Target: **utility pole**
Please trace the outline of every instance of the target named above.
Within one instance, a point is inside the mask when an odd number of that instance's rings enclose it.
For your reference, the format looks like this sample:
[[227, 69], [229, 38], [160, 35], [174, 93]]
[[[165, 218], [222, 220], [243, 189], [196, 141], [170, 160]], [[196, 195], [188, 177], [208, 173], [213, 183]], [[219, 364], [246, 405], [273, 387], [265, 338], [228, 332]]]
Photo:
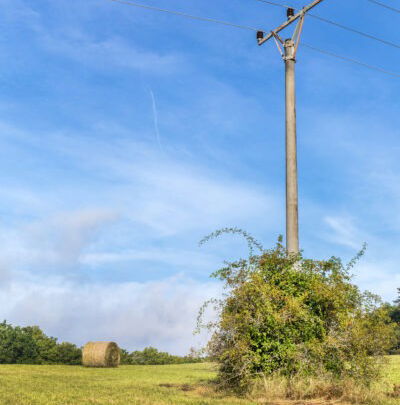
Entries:
[[[289, 254], [299, 254], [299, 248], [298, 202], [298, 183], [297, 160], [296, 108], [295, 73], [296, 55], [300, 40], [306, 13], [324, 0], [316, 0], [295, 14], [293, 7], [287, 9], [287, 21], [282, 24], [266, 36], [263, 31], [257, 32], [257, 38], [259, 46], [263, 44], [273, 37], [285, 63], [286, 113], [286, 247]], [[278, 33], [296, 21], [298, 22], [292, 38], [283, 41]]]

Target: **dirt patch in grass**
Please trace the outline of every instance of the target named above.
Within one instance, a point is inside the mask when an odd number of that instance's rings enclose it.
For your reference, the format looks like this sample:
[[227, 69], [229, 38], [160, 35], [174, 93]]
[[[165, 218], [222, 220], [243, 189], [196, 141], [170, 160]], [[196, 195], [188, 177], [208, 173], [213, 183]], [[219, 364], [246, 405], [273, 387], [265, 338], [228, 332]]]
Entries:
[[393, 389], [393, 393], [392, 391], [388, 396], [392, 398], [400, 398], [400, 385], [394, 385]]
[[193, 391], [197, 388], [195, 386], [187, 384], [172, 384], [167, 383], [163, 384], [159, 384], [160, 387], [169, 388], [173, 388], [178, 389], [182, 391], [188, 392], [189, 391]]
[[268, 402], [264, 404], [266, 405], [350, 405], [350, 404], [346, 402], [336, 401], [329, 401], [322, 399], [320, 400], [314, 400], [308, 401], [300, 400], [290, 401], [286, 401]]

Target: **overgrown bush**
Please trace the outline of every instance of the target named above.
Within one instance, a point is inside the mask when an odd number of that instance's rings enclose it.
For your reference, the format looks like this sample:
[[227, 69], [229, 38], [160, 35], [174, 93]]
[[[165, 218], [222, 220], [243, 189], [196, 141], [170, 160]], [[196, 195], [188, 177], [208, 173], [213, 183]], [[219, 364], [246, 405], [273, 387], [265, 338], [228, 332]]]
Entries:
[[[256, 381], [261, 379], [284, 378], [289, 387], [295, 381], [320, 378], [342, 381], [353, 380], [366, 385], [378, 377], [382, 357], [393, 342], [394, 326], [389, 320], [377, 297], [368, 293], [361, 293], [351, 281], [350, 271], [363, 251], [345, 267], [339, 258], [322, 261], [305, 259], [300, 255], [289, 255], [283, 246], [281, 237], [274, 249], [265, 251], [249, 234], [237, 229], [225, 229], [209, 236], [203, 242], [219, 235], [223, 232], [240, 233], [247, 239], [251, 250], [249, 259], [227, 264], [212, 275], [224, 282], [226, 289], [223, 299], [211, 301], [219, 314], [218, 321], [207, 325], [214, 333], [207, 350], [219, 363], [219, 383], [221, 387], [232, 389], [242, 393], [250, 390]], [[254, 254], [253, 248], [259, 248], [260, 254]], [[199, 318], [201, 323], [204, 307]]]
[[14, 327], [5, 321], [0, 326], [0, 364], [62, 364], [75, 365], [81, 363], [81, 349], [73, 344], [65, 342], [59, 344], [56, 338], [49, 337], [37, 326], [20, 327], [18, 326]]

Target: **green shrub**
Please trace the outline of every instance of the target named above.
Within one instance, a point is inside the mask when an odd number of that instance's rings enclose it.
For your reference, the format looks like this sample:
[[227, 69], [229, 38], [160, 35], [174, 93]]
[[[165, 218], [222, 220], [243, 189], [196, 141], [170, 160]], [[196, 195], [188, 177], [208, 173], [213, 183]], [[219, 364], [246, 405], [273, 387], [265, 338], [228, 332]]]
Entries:
[[[381, 358], [393, 342], [394, 328], [376, 295], [361, 292], [351, 281], [350, 271], [363, 251], [345, 267], [339, 258], [322, 261], [303, 259], [301, 255], [288, 255], [281, 238], [274, 249], [266, 251], [250, 236], [237, 229], [227, 229], [210, 235], [205, 241], [224, 232], [243, 233], [251, 248], [259, 247], [260, 255], [251, 254], [249, 259], [230, 263], [212, 275], [225, 282], [226, 292], [222, 300], [212, 301], [219, 313], [218, 321], [208, 325], [214, 332], [208, 347], [209, 354], [219, 361], [219, 382], [221, 386], [240, 392], [248, 391], [260, 375], [264, 378], [281, 376], [291, 381], [301, 378], [325, 377], [338, 380], [354, 379], [367, 385], [378, 377]], [[199, 318], [201, 322], [204, 307]]]

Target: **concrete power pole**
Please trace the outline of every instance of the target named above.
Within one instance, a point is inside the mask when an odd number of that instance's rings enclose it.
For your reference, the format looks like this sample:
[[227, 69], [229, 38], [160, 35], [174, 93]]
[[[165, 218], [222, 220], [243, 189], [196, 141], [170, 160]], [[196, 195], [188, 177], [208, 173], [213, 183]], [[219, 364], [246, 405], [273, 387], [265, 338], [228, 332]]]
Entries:
[[[264, 31], [258, 31], [257, 36], [258, 44], [261, 45], [273, 37], [285, 63], [286, 111], [286, 246], [289, 254], [295, 254], [299, 253], [299, 236], [298, 213], [298, 184], [297, 161], [296, 108], [295, 73], [296, 55], [300, 40], [306, 13], [324, 0], [315, 0], [296, 14], [292, 8], [287, 8], [287, 21], [271, 32], [266, 37]], [[292, 38], [283, 41], [278, 33], [290, 25], [298, 19], [298, 23]]]
[[285, 54], [285, 71], [286, 93], [286, 239], [288, 252], [295, 254], [299, 252], [299, 238], [298, 215], [298, 190], [297, 157], [296, 110], [295, 79], [295, 46], [293, 40], [290, 39], [285, 41], [284, 46]]

